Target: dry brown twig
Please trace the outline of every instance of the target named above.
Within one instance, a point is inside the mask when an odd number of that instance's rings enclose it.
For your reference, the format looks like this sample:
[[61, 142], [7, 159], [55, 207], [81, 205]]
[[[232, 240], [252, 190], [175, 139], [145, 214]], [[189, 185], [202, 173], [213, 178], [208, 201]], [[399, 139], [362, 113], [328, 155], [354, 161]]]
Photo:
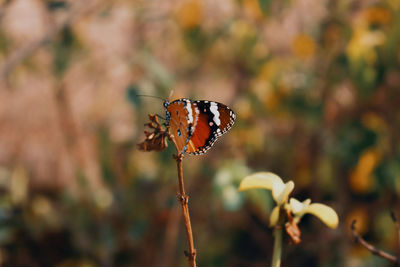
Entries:
[[137, 144], [137, 148], [142, 151], [160, 151], [164, 150], [167, 146], [167, 142], [166, 140], [169, 136], [168, 129], [164, 130], [161, 126], [156, 115], [149, 114], [149, 122], [144, 125], [148, 127], [153, 131], [148, 131], [146, 130], [144, 131], [146, 138], [142, 143]]
[[352, 234], [355, 242], [360, 244], [367, 249], [373, 254], [388, 260], [394, 264], [396, 265], [400, 265], [400, 258], [378, 249], [374, 246], [369, 243], [360, 236], [357, 232], [355, 227], [356, 221], [357, 220], [353, 220], [351, 227]]
[[286, 215], [288, 219], [288, 220], [285, 224], [285, 228], [286, 232], [290, 238], [290, 242], [294, 244], [295, 245], [297, 245], [301, 243], [301, 231], [298, 226], [297, 223], [299, 222], [296, 222], [291, 214], [287, 209], [286, 211]]
[[391, 216], [391, 217], [396, 226], [397, 230], [398, 238], [398, 254], [400, 251], [400, 223], [397, 218], [394, 212], [392, 211], [390, 212]]
[[161, 126], [156, 115], [149, 114], [150, 123], [144, 124], [154, 131], [145, 131], [146, 139], [141, 143], [137, 145], [139, 150], [146, 151], [160, 151], [166, 148], [167, 144], [166, 142], [166, 138], [170, 139], [173, 142], [178, 154], [173, 156], [177, 164], [179, 191], [177, 197], [181, 204], [184, 220], [187, 238], [188, 239], [189, 251], [185, 251], [185, 256], [187, 257], [188, 261], [190, 267], [196, 267], [196, 250], [194, 246], [193, 236], [191, 224], [188, 204], [189, 196], [185, 193], [183, 177], [183, 171], [182, 162], [184, 155], [178, 150], [177, 145], [173, 136], [168, 132], [168, 128], [164, 130]]

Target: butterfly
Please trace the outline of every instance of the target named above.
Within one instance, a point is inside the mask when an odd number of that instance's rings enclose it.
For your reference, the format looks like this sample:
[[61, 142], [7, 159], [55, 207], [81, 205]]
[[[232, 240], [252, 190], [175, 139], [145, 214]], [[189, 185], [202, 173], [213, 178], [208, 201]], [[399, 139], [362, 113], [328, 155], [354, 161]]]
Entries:
[[184, 98], [171, 101], [164, 101], [164, 106], [166, 110], [166, 120], [175, 139], [177, 147], [179, 153], [185, 153], [197, 155], [202, 154], [209, 150], [218, 138], [229, 130], [232, 126], [236, 118], [235, 114], [228, 106], [214, 101], [200, 100], [196, 101]]

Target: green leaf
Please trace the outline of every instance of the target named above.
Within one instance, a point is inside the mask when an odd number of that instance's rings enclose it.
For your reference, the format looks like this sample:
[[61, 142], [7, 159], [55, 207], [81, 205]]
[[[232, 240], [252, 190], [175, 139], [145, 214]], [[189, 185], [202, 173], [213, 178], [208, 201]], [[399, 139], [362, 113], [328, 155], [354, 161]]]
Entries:
[[138, 95], [139, 89], [137, 85], [136, 84], [132, 84], [127, 88], [126, 95], [126, 96], [130, 103], [134, 106], [140, 106], [141, 104], [141, 100], [139, 96]]
[[72, 30], [67, 27], [61, 31], [60, 36], [54, 43], [53, 47], [54, 63], [54, 70], [55, 74], [61, 76], [68, 68], [72, 58], [73, 54], [79, 47], [79, 45]]
[[268, 14], [269, 10], [270, 10], [270, 6], [271, 2], [270, 0], [259, 0], [258, 3], [259, 1], [259, 6], [262, 11], [264, 14]]

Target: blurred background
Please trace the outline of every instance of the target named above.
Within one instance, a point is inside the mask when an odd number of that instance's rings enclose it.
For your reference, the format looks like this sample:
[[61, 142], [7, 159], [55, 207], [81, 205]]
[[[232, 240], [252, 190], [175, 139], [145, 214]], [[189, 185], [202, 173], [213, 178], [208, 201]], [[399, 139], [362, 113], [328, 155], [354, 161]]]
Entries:
[[303, 241], [299, 246], [285, 245], [282, 266], [391, 266], [353, 242], [349, 230], [350, 221], [356, 219], [358, 232], [377, 247], [395, 254], [399, 251], [396, 227], [389, 215], [392, 209], [400, 217], [400, 67], [400, 2], [396, 0], [368, 1], [328, 0], [202, 0], [118, 0], [114, 1], [2, 0], [0, 4], [0, 261], [2, 266], [106, 266], [188, 266], [182, 251], [188, 248], [180, 208], [176, 200], [177, 176], [172, 144], [163, 152], [139, 152], [135, 145], [144, 139], [143, 132], [148, 113], [165, 114], [161, 101], [153, 98], [136, 98], [137, 93], [172, 99], [183, 97], [218, 101], [229, 105], [237, 114], [236, 125], [203, 156], [187, 156], [183, 162], [186, 189], [190, 197], [190, 209], [199, 266], [266, 266], [270, 264], [273, 240], [268, 224], [268, 216], [274, 204], [269, 192], [263, 190], [238, 194], [237, 187], [243, 177], [255, 171], [271, 171], [296, 184], [294, 196], [300, 200], [308, 198], [331, 206], [339, 213], [340, 225], [335, 231], [327, 228], [316, 218], [307, 215], [300, 225]]

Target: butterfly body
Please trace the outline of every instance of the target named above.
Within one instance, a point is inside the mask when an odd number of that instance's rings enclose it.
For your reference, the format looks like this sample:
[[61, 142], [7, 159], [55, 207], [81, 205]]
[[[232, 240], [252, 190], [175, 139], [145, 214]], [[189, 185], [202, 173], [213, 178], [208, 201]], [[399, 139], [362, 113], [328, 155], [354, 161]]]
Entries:
[[214, 144], [218, 137], [222, 135], [231, 128], [236, 118], [235, 114], [230, 108], [223, 104], [217, 102], [204, 100], [195, 101], [183, 98], [171, 102], [165, 101], [164, 106], [166, 109], [166, 120], [169, 125], [180, 153], [187, 153], [196, 155], [205, 153]]

